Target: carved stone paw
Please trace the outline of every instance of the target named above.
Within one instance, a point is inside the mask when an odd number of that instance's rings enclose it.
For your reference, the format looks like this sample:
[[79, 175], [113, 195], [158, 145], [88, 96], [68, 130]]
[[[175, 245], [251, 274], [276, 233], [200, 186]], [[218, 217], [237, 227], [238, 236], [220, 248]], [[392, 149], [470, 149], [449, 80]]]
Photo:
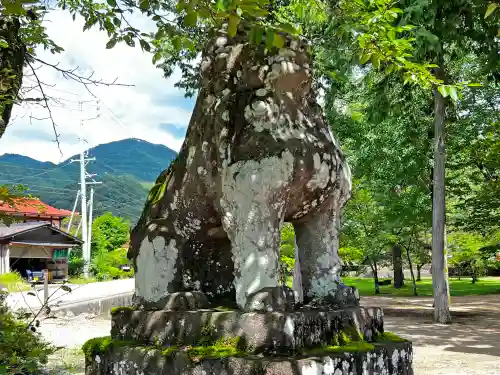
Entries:
[[286, 286], [282, 286], [278, 287], [266, 287], [259, 291], [248, 296], [244, 311], [273, 312], [271, 311], [289, 312], [294, 310], [295, 303], [295, 299], [293, 290]]

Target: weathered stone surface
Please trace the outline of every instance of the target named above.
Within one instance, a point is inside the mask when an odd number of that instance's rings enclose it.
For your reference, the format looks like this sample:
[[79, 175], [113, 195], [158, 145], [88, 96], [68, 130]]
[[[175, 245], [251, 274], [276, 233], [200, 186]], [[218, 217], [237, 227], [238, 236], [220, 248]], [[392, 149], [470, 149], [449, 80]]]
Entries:
[[134, 305], [142, 309], [155, 310], [162, 310], [185, 311], [203, 309], [209, 308], [209, 304], [207, 298], [204, 293], [197, 291], [191, 292], [180, 292], [169, 294], [159, 300], [154, 302], [150, 302], [138, 297], [134, 297]]
[[280, 287], [272, 287], [264, 288], [261, 290], [248, 296], [245, 308], [245, 311], [255, 311], [266, 312], [277, 311], [286, 312], [293, 311], [295, 306], [295, 298], [293, 290], [284, 285]]
[[413, 355], [411, 343], [384, 343], [375, 346], [375, 350], [367, 352], [339, 353], [332, 353], [306, 358], [279, 358], [246, 357], [238, 358], [234, 357], [214, 359], [202, 359], [198, 362], [194, 362], [186, 355], [182, 353], [166, 356], [158, 350], [146, 350], [142, 348], [129, 348], [119, 347], [111, 348], [108, 352], [96, 354], [86, 360], [86, 375], [203, 375], [207, 374], [214, 375], [383, 375], [413, 375], [412, 364]]
[[[201, 87], [185, 140], [177, 159], [158, 179], [137, 226], [132, 230], [129, 256], [135, 261], [137, 296], [148, 302], [156, 303], [170, 293], [195, 290], [203, 291], [211, 301], [232, 300], [242, 309], [262, 308], [259, 304], [247, 304], [248, 298], [263, 289], [280, 287], [279, 265], [280, 229], [284, 221], [291, 222], [295, 230], [301, 268], [302, 288], [305, 299], [340, 297], [336, 280], [341, 270], [341, 261], [338, 255], [338, 240], [341, 210], [350, 195], [351, 186], [349, 169], [338, 143], [325, 122], [321, 108], [317, 102], [310, 67], [310, 59], [305, 42], [286, 38], [284, 48], [269, 52], [248, 42], [247, 33], [241, 31], [232, 39], [221, 29], [213, 37], [203, 53], [200, 68]], [[280, 307], [278, 302], [269, 304]]]
[[370, 341], [376, 333], [383, 333], [383, 315], [380, 309], [359, 307], [333, 311], [297, 311], [290, 313], [281, 313], [277, 312], [265, 313], [251, 312], [247, 313], [234, 311], [218, 312], [208, 310], [186, 312], [164, 311], [135, 311], [127, 309], [115, 313], [112, 318], [112, 338], [120, 340], [132, 340], [146, 344], [177, 345], [194, 345], [208, 334], [214, 339], [241, 336], [241, 342], [246, 352], [261, 353], [293, 353], [305, 348], [329, 345], [342, 334], [349, 335], [351, 340], [359, 340], [363, 337]]

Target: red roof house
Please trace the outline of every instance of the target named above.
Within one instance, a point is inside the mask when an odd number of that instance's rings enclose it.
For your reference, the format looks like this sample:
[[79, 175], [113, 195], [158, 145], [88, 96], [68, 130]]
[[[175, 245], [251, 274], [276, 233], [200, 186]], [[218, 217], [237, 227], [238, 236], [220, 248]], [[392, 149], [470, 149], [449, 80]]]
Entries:
[[65, 278], [68, 273], [68, 249], [82, 244], [81, 240], [60, 229], [62, 220], [67, 217], [71, 216], [72, 211], [57, 209], [35, 198], [18, 198], [8, 202], [0, 201], [0, 215], [9, 216], [14, 219], [14, 223], [7, 225], [3, 225], [0, 219], [0, 274], [16, 270], [25, 276], [27, 270], [31, 269], [37, 271], [44, 269], [49, 269], [49, 280]]
[[68, 210], [58, 209], [43, 202], [36, 198], [16, 198], [11, 202], [0, 202], [0, 214], [12, 216], [18, 218], [23, 222], [41, 221], [48, 222], [59, 228], [63, 219], [71, 216], [71, 211]]

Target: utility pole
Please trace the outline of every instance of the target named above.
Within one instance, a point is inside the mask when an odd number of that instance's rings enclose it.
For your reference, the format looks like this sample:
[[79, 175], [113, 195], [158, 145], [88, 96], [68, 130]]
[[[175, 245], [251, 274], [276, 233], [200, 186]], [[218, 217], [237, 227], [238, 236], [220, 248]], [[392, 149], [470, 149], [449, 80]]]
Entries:
[[81, 191], [79, 189], [78, 191], [75, 200], [72, 212], [70, 218], [67, 228], [67, 232], [69, 232], [70, 231], [73, 218], [76, 211], [76, 209], [78, 201]]
[[[88, 246], [89, 260], [91, 257], [91, 248], [92, 232], [93, 216], [93, 212], [94, 190], [94, 185], [101, 184], [102, 184], [102, 182], [98, 182], [92, 179], [92, 181], [91, 182], [87, 182], [87, 184], [91, 185], [90, 195], [89, 206], [88, 214], [89, 214], [88, 227], [87, 242]], [[96, 175], [91, 175], [88, 177], [92, 177]]]
[[[91, 178], [95, 175], [89, 175], [86, 171], [87, 162], [96, 160], [93, 158], [87, 158], [86, 155], [83, 125], [82, 106], [83, 102], [79, 102], [80, 114], [80, 142], [81, 150], [79, 160], [71, 160], [71, 162], [80, 162], [80, 184], [81, 206], [81, 221], [80, 221], [82, 232], [82, 237], [83, 243], [82, 248], [84, 264], [84, 268], [83, 270], [85, 279], [89, 277], [89, 269], [91, 258], [91, 252], [90, 239], [88, 235], [88, 229], [92, 224], [92, 222], [88, 223], [87, 218], [87, 195], [86, 188], [88, 183], [86, 178]], [[93, 181], [89, 184], [97, 184], [101, 182]]]

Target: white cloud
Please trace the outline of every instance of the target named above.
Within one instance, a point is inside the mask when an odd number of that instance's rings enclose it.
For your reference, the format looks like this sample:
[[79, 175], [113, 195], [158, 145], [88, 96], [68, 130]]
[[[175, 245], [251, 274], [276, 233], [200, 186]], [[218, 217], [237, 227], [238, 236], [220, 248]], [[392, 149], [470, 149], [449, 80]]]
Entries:
[[[92, 87], [92, 91], [101, 101], [97, 102], [82, 85], [74, 81], [65, 79], [55, 69], [45, 66], [36, 71], [41, 81], [55, 86], [44, 86], [45, 93], [60, 100], [60, 104], [53, 104], [51, 107], [60, 137], [62, 156], [54, 142], [55, 138], [51, 122], [47, 120], [36, 120], [29, 117], [44, 118], [48, 116], [46, 109], [31, 104], [16, 107], [13, 114], [13, 120], [0, 140], [0, 153], [16, 153], [26, 155], [39, 160], [58, 162], [79, 152], [80, 117], [87, 119], [99, 116], [96, 120], [84, 120], [83, 137], [89, 146], [132, 137], [166, 145], [175, 150], [180, 149], [183, 139], [176, 137], [165, 128], [165, 124], [171, 125], [173, 132], [178, 126], [187, 127], [191, 112], [181, 90], [175, 88], [174, 83], [181, 77], [177, 72], [169, 79], [163, 78], [162, 71], [153, 66], [150, 54], [143, 53], [139, 47], [132, 48], [120, 43], [109, 51], [104, 47], [108, 39], [106, 34], [95, 29], [83, 32], [83, 20], [78, 18], [74, 22], [68, 12], [54, 11], [49, 14], [46, 22], [48, 33], [56, 43], [66, 50], [61, 55], [53, 55], [47, 51], [39, 51], [38, 58], [64, 68], [73, 68], [79, 65], [82, 75], [94, 71], [94, 77], [110, 82], [118, 77], [118, 82], [134, 85], [133, 87], [111, 86]], [[143, 30], [150, 28], [147, 20], [135, 15], [132, 20], [134, 25]], [[27, 76], [24, 81], [24, 86], [33, 86], [34, 77]], [[93, 103], [84, 103], [82, 114], [78, 111], [80, 101], [87, 101], [92, 99]]]

